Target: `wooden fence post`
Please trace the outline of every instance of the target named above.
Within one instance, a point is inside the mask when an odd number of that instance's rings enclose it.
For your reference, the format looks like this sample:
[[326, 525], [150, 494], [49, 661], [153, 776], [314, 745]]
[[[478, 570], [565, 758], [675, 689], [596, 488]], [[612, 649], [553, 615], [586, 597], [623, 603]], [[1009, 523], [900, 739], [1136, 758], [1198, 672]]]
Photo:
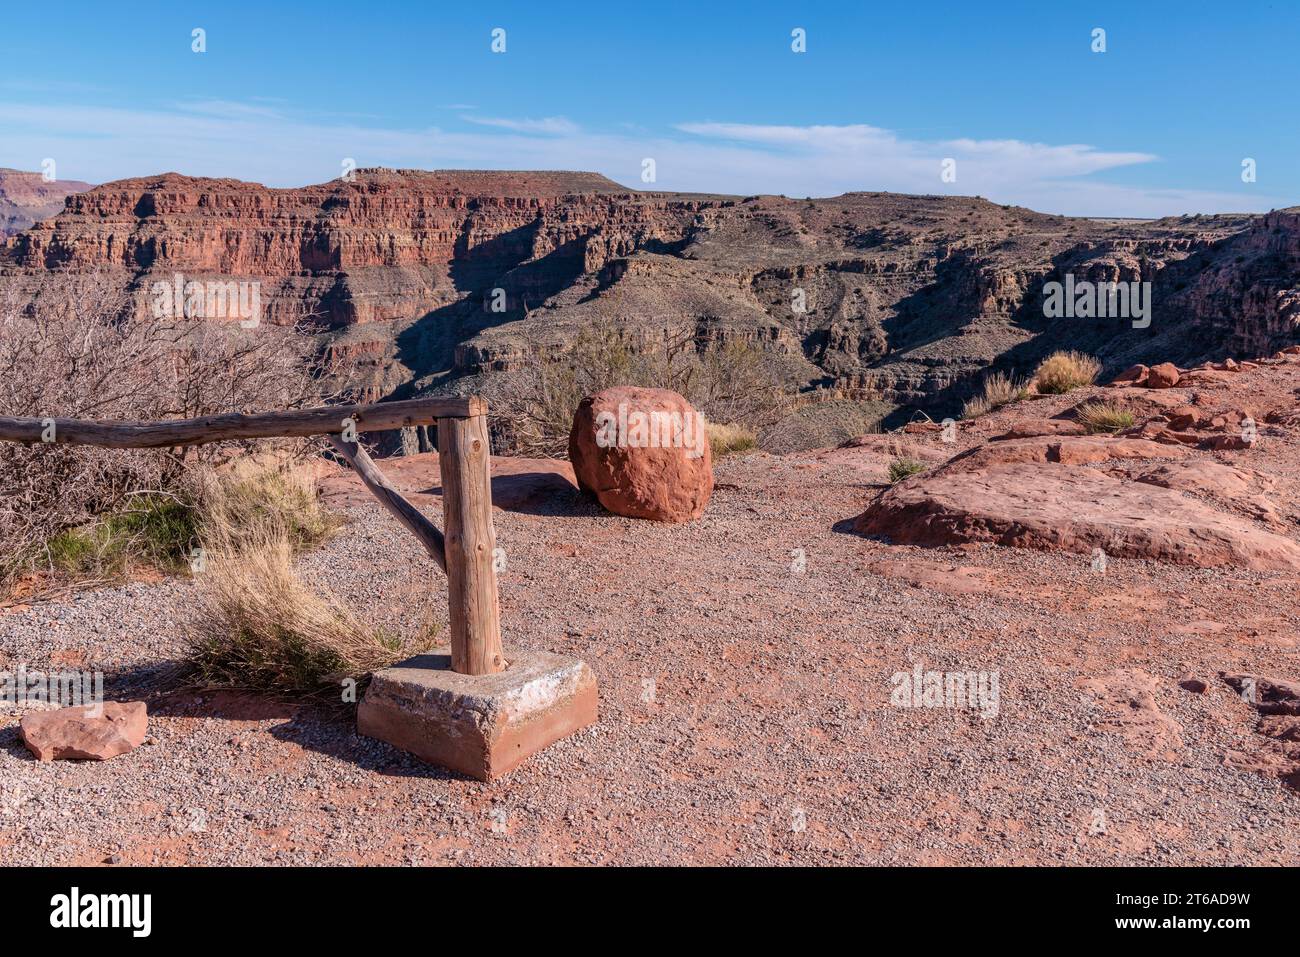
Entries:
[[486, 414], [463, 417], [439, 417], [437, 424], [438, 452], [442, 484], [453, 670], [462, 674], [481, 675], [503, 671], [505, 664], [502, 653], [497, 584], [494, 565], [495, 535], [491, 510], [490, 449]]

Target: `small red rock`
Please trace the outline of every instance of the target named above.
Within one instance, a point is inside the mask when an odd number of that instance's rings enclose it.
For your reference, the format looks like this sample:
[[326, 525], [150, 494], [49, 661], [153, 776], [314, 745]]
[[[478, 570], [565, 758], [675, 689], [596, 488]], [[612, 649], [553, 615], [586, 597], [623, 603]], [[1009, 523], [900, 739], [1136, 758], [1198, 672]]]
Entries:
[[141, 744], [145, 737], [147, 726], [147, 709], [144, 702], [106, 702], [99, 706], [82, 706], [28, 713], [19, 723], [23, 743], [41, 761], [64, 759], [105, 760], [130, 751]]
[[1130, 367], [1120, 374], [1112, 381], [1111, 385], [1141, 385], [1145, 383], [1149, 374], [1149, 370], [1147, 366], [1143, 364], [1137, 364]]
[[1251, 449], [1255, 444], [1255, 438], [1237, 434], [1227, 434], [1208, 437], [1199, 443], [1199, 448], [1215, 451], [1231, 451]]
[[1150, 368], [1146, 383], [1146, 388], [1170, 388], [1177, 385], [1180, 379], [1179, 369], [1173, 363], [1162, 363]]
[[1200, 410], [1192, 406], [1179, 406], [1169, 412], [1170, 419], [1169, 424], [1170, 428], [1180, 432], [1201, 426], [1206, 420], [1205, 414]]
[[1208, 683], [1201, 679], [1193, 677], [1183, 678], [1178, 685], [1185, 690], [1198, 694], [1202, 694], [1206, 692], [1208, 688]]
[[1251, 411], [1247, 409], [1234, 409], [1227, 412], [1222, 415], [1224, 422], [1223, 428], [1234, 430], [1240, 429], [1247, 420], [1255, 421], [1255, 417]]

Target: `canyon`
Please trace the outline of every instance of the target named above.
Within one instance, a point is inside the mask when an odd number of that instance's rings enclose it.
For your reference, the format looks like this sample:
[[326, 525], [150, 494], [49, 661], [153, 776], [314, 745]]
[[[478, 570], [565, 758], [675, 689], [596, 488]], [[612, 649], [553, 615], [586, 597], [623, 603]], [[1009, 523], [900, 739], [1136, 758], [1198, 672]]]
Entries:
[[20, 232], [56, 214], [63, 209], [65, 197], [90, 189], [91, 185], [80, 181], [62, 180], [46, 181], [41, 174], [0, 167], [0, 240]]
[[[267, 322], [312, 322], [325, 349], [357, 359], [359, 383], [368, 399], [475, 390], [484, 376], [505, 374], [565, 348], [585, 328], [614, 327], [648, 342], [667, 328], [687, 328], [707, 343], [750, 342], [772, 355], [808, 404], [873, 401], [899, 421], [920, 408], [935, 417], [954, 413], [991, 369], [1026, 375], [1043, 356], [1062, 347], [1094, 353], [1110, 373], [1138, 362], [1171, 361], [1187, 365], [1213, 358], [1267, 355], [1300, 339], [1300, 207], [1258, 215], [1191, 215], [1154, 221], [1068, 218], [968, 197], [851, 193], [829, 198], [747, 197], [632, 190], [594, 173], [366, 169], [327, 183], [293, 189], [169, 174], [117, 181], [67, 196], [62, 212], [10, 238], [0, 250], [0, 285], [33, 283], [58, 270], [97, 271], [113, 277], [146, 310], [153, 282], [186, 279], [259, 282]], [[1067, 277], [1094, 283], [1150, 283], [1150, 324], [1143, 329], [1116, 318], [1048, 318], [1042, 287]]]

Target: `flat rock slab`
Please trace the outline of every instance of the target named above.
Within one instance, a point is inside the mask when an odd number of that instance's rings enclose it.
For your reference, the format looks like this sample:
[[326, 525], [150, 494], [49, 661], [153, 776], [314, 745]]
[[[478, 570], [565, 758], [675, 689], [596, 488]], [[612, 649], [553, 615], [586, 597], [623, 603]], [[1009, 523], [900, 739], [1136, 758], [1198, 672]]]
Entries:
[[1263, 570], [1300, 570], [1300, 547], [1287, 538], [1262, 530], [1249, 521], [1220, 511], [1172, 490], [1116, 478], [1095, 470], [1025, 463], [972, 472], [946, 470], [915, 476], [891, 488], [854, 521], [857, 532], [885, 537], [895, 544], [946, 545], [967, 542], [989, 542], [1001, 545], [1088, 553], [1098, 547], [1111, 556], [1154, 559], [1200, 567], [1235, 566]]
[[357, 711], [358, 732], [411, 752], [422, 760], [482, 780], [494, 780], [510, 771], [530, 755], [596, 721], [598, 700], [595, 676], [583, 661], [545, 652], [506, 649], [507, 669], [494, 675], [471, 676], [452, 671], [449, 653], [422, 654], [375, 674]]
[[955, 456], [942, 468], [944, 472], [985, 470], [993, 467], [1023, 464], [1039, 464], [1080, 465], [1114, 461], [1181, 458], [1192, 454], [1186, 449], [1142, 439], [1090, 435], [1086, 436], [1042, 436], [992, 441]]
[[64, 759], [105, 760], [130, 751], [143, 742], [147, 729], [147, 708], [144, 702], [107, 702], [100, 705], [87, 705], [26, 714], [20, 722], [20, 733], [25, 746], [41, 761]]

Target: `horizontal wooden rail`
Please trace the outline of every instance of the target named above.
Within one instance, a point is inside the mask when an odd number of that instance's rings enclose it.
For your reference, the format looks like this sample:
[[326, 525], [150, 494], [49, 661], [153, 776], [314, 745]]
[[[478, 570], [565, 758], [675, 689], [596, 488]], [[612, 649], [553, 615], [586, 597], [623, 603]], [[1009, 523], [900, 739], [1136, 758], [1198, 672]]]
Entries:
[[[297, 411], [218, 415], [187, 420], [124, 422], [0, 417], [0, 441], [89, 445], [113, 448], [165, 448], [229, 440], [326, 435], [338, 454], [351, 465], [364, 485], [389, 512], [416, 537], [448, 577], [452, 670], [473, 676], [497, 673], [507, 666], [502, 651], [496, 571], [496, 541], [491, 509], [490, 448], [486, 401], [473, 397], [407, 400], [363, 405], [340, 405]], [[351, 434], [437, 423], [445, 535], [392, 485]]]
[[192, 419], [145, 422], [113, 422], [56, 418], [48, 419], [0, 417], [0, 441], [91, 445], [112, 448], [164, 448], [231, 440], [340, 434], [350, 419], [357, 433], [433, 424], [440, 418], [467, 418], [486, 414], [487, 404], [481, 398], [473, 397], [415, 399], [360, 405], [336, 405], [296, 411], [245, 414], [233, 413]]

